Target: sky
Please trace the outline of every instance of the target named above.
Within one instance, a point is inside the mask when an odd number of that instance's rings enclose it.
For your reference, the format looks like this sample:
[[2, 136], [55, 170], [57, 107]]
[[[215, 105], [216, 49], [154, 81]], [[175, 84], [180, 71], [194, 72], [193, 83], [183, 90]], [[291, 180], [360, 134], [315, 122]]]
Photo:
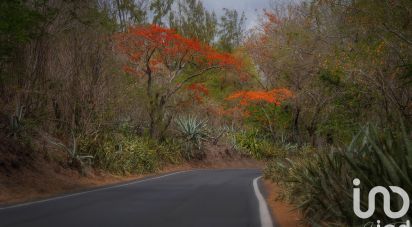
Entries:
[[220, 17], [223, 11], [222, 8], [235, 9], [239, 12], [244, 11], [247, 19], [245, 26], [247, 30], [258, 24], [259, 20], [259, 14], [262, 14], [263, 9], [269, 9], [273, 0], [201, 0], [206, 9], [215, 11], [218, 17]]

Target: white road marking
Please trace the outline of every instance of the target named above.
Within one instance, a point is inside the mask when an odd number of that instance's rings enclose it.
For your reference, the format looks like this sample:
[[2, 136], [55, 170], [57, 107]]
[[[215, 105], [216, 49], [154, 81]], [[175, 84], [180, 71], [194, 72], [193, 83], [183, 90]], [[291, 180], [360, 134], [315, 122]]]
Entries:
[[257, 183], [261, 176], [256, 178], [253, 181], [253, 186], [255, 194], [258, 200], [259, 206], [259, 210], [261, 225], [261, 227], [273, 227], [272, 219], [266, 202], [263, 196], [260, 191]]
[[44, 203], [46, 202], [58, 200], [66, 198], [74, 197], [86, 194], [93, 192], [103, 191], [109, 189], [117, 188], [140, 183], [149, 181], [166, 177], [182, 173], [189, 172], [193, 171], [194, 170], [190, 170], [186, 171], [181, 171], [168, 174], [159, 176], [157, 177], [149, 178], [141, 180], [132, 181], [128, 183], [105, 187], [91, 190], [72, 194], [61, 196], [51, 198], [47, 199], [30, 202], [13, 205], [5, 207], [0, 207], [0, 211], [3, 210], [21, 207], [28, 206], [35, 204]]

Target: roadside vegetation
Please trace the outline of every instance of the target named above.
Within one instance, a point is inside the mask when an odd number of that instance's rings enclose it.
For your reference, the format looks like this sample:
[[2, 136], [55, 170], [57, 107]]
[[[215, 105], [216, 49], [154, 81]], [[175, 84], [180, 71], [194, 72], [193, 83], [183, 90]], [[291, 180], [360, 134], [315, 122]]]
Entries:
[[[210, 93], [206, 85], [212, 81], [219, 81], [221, 76], [235, 78], [241, 69], [241, 61], [233, 53], [243, 38], [245, 17], [233, 10], [227, 10], [221, 18], [206, 10], [198, 0], [167, 1], [150, 0], [128, 1], [31, 1], [10, 0], [1, 3], [1, 54], [0, 58], [1, 122], [1, 136], [10, 143], [25, 144], [36, 153], [45, 152], [48, 159], [55, 160], [63, 152], [67, 157], [65, 165], [78, 170], [84, 176], [88, 170], [95, 168], [122, 175], [153, 172], [166, 166], [179, 164], [185, 161], [205, 159], [204, 143], [217, 143], [222, 135], [211, 129], [220, 123], [220, 119], [213, 115], [213, 109], [220, 104], [215, 100], [206, 100]], [[232, 83], [228, 83], [224, 88], [232, 87], [236, 80]], [[9, 166], [3, 165], [7, 171], [12, 171]], [[219, 87], [214, 95], [224, 89]]]
[[[245, 119], [250, 131], [238, 141], [240, 146], [247, 148], [253, 157], [269, 159], [264, 175], [278, 184], [283, 190], [281, 198], [294, 204], [304, 217], [301, 223], [311, 226], [362, 226], [377, 220], [387, 223], [406, 221], [412, 217], [411, 210], [400, 220], [391, 220], [384, 214], [382, 200], [378, 199], [374, 216], [365, 221], [355, 216], [352, 206], [353, 179], [359, 178], [361, 182], [362, 198], [361, 208], [365, 211], [368, 207], [368, 192], [375, 186], [399, 186], [411, 194], [411, 114], [411, 51], [412, 29], [410, 19], [412, 6], [410, 1], [333, 1], [314, 1], [281, 7], [266, 11], [261, 27], [244, 42], [249, 54], [265, 77], [257, 77], [262, 92], [281, 87], [289, 89], [293, 95], [274, 106], [269, 104], [273, 101], [264, 97], [264, 93], [256, 93], [253, 100], [260, 99], [266, 104], [245, 105]], [[391, 204], [391, 210], [400, 210], [401, 199], [394, 197]]]
[[[357, 218], [352, 211], [352, 182], [355, 177], [361, 179], [362, 209], [367, 209], [367, 194], [373, 186], [401, 186], [412, 196], [412, 88], [412, 3], [408, 0], [317, 0], [286, 4], [277, 4], [261, 13], [260, 24], [246, 32], [244, 13], [225, 8], [221, 17], [206, 9], [199, 0], [111, 0], [81, 1], [7, 0], [0, 4], [0, 170], [5, 181], [17, 171], [35, 171], [34, 162], [40, 158], [42, 164], [51, 162], [85, 177], [96, 171], [123, 176], [156, 172], [168, 166], [207, 160], [212, 153], [216, 157], [239, 157], [259, 160], [267, 164], [264, 168], [265, 177], [278, 184], [282, 191], [279, 198], [292, 204], [303, 214], [302, 224], [312, 226], [354, 226], [366, 224], [364, 220]], [[371, 220], [388, 221], [378, 201], [377, 211]], [[401, 221], [412, 218], [411, 210]], [[393, 211], [400, 202], [393, 199]]]

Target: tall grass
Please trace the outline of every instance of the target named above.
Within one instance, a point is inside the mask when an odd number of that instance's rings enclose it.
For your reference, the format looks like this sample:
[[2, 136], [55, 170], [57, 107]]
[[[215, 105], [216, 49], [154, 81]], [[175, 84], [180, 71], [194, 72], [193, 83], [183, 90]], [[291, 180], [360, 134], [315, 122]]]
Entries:
[[286, 144], [275, 142], [269, 139], [265, 138], [259, 130], [247, 130], [243, 131], [233, 132], [228, 133], [231, 142], [234, 149], [240, 152], [244, 155], [260, 160], [267, 160], [274, 159], [285, 158], [290, 155], [294, 155], [302, 150], [307, 150], [308, 146], [307, 148], [305, 145], [303, 149], [298, 149], [298, 146], [293, 144]]
[[83, 141], [82, 146], [81, 147], [86, 150], [93, 150], [94, 158], [95, 156], [94, 165], [97, 167], [115, 174], [127, 175], [128, 174], [137, 174], [153, 172], [157, 171], [167, 164], [179, 164], [182, 160], [180, 145], [174, 141], [168, 140], [162, 143], [152, 140], [148, 138], [129, 135], [117, 135], [101, 139], [101, 142], [94, 143], [90, 143], [90, 141]]

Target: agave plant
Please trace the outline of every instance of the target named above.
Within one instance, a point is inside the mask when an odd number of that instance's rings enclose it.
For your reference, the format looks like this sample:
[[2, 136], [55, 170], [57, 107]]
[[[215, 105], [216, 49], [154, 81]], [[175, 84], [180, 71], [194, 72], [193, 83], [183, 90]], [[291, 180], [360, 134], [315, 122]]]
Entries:
[[208, 139], [207, 120], [200, 120], [193, 116], [184, 116], [176, 119], [176, 124], [178, 125], [178, 129], [182, 135], [184, 139], [186, 144], [187, 158], [193, 157], [196, 148], [197, 152], [201, 151], [202, 142]]
[[69, 164], [73, 166], [78, 167], [82, 174], [84, 174], [85, 167], [86, 163], [90, 165], [92, 160], [93, 160], [94, 156], [90, 155], [83, 155], [78, 152], [77, 138], [75, 136], [73, 132], [72, 134], [72, 138], [71, 145], [67, 146], [62, 142], [57, 139], [52, 137], [49, 135], [43, 133], [42, 135], [45, 140], [49, 143], [64, 150], [67, 154], [69, 159]]
[[24, 109], [24, 106], [22, 105], [17, 105], [15, 111], [14, 115], [10, 118], [10, 126], [13, 138], [14, 137], [16, 137], [19, 133], [21, 131], [22, 125], [22, 121]]

